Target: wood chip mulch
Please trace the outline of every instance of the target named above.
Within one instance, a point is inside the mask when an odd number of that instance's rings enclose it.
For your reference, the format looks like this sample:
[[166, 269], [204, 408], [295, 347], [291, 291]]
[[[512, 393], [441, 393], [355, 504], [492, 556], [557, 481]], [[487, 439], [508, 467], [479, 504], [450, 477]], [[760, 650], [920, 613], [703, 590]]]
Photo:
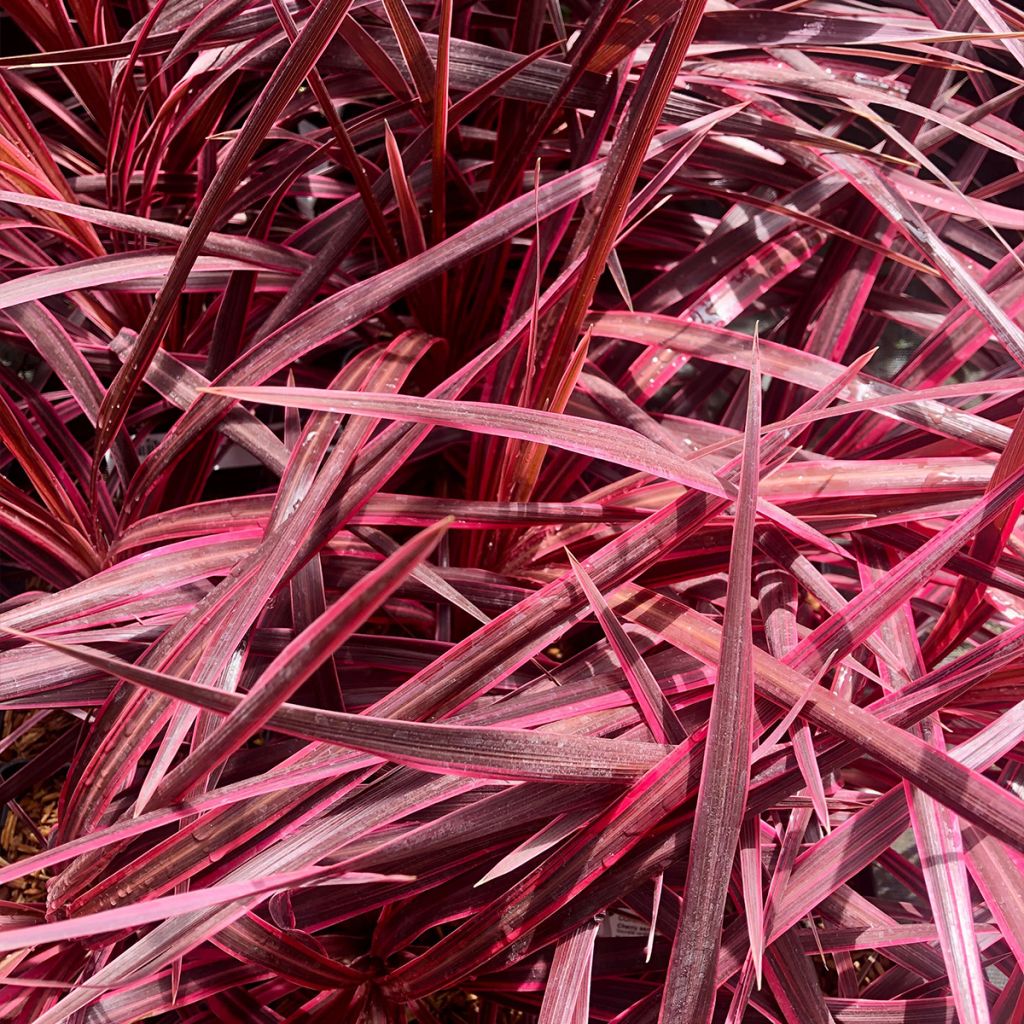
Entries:
[[[0, 866], [5, 866], [40, 852], [46, 839], [56, 824], [59, 794], [66, 771], [62, 770], [36, 784], [0, 809]], [[31, 759], [68, 728], [72, 720], [62, 711], [55, 711], [40, 720], [0, 753], [0, 773], [7, 767], [6, 775], [14, 771], [19, 763]], [[46, 872], [37, 872], [0, 886], [0, 900], [24, 903], [45, 902]], [[5, 711], [3, 715], [0, 737], [7, 738], [30, 718], [34, 712], [20, 711]]]

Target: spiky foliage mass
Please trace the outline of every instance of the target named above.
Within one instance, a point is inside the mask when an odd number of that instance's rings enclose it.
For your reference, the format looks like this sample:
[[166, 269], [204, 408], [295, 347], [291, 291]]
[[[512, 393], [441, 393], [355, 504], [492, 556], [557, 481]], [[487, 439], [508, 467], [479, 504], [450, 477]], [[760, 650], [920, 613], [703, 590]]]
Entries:
[[1012, 1024], [1024, 1002], [1024, 691], [1023, 213], [1024, 21], [1002, 0], [749, 0], [402, 1], [398, 0], [5, 0], [0, 68], [0, 551], [0, 704], [9, 714], [4, 756], [30, 728], [51, 736], [0, 784], [9, 820], [36, 827], [19, 803], [40, 784], [61, 790], [50, 842], [0, 868], [0, 884], [43, 872], [46, 900], [0, 904], [0, 1019], [22, 1022], [524, 1022], [947, 1022]]

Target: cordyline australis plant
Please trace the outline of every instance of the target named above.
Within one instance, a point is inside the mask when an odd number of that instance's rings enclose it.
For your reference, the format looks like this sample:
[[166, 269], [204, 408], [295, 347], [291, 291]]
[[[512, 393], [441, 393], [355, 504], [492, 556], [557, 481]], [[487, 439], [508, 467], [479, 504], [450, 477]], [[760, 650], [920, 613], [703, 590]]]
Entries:
[[[0, 884], [45, 879], [45, 900], [0, 902], [0, 1019], [22, 1022], [311, 1022], [542, 1024], [1019, 1022], [1024, 1018], [1024, 425], [1024, 130], [1024, 20], [1002, 0], [750, 0], [587, 0], [466, 3], [393, 0], [6, 0], [0, 66], [0, 704], [7, 714], [3, 758], [33, 729], [49, 737], [0, 783], [8, 824], [29, 837], [0, 869]], [[26, 799], [41, 786], [59, 794], [56, 828], [44, 839]]]

